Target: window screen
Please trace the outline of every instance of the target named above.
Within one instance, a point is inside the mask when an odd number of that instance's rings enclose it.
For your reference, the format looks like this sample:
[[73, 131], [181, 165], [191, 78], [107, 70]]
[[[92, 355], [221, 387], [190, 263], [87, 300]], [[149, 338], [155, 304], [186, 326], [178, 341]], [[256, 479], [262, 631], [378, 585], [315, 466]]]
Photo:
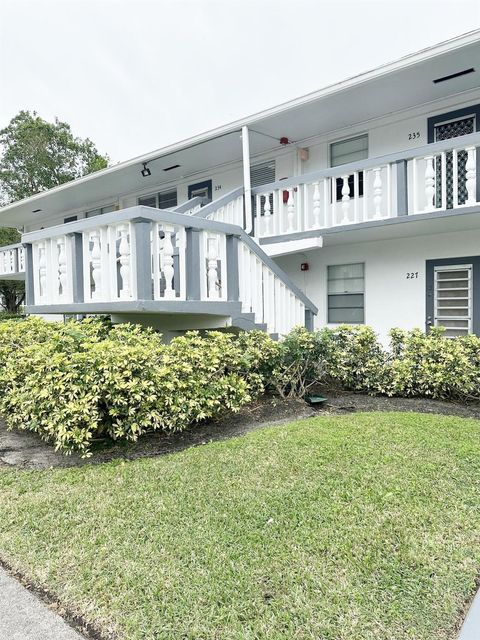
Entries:
[[259, 163], [251, 166], [250, 170], [250, 174], [251, 186], [252, 188], [275, 182], [275, 161], [268, 161], [266, 162]]
[[88, 218], [94, 217], [100, 215], [111, 212], [116, 210], [116, 206], [115, 204], [111, 204], [106, 206], [95, 209], [90, 210], [85, 213], [85, 217]]
[[158, 208], [163, 209], [177, 207], [177, 189], [166, 192], [160, 193], [158, 195]]
[[[275, 161], [273, 160], [252, 165], [250, 169], [250, 174], [251, 186], [252, 188], [275, 182]], [[257, 202], [256, 198], [252, 195], [252, 212], [255, 217], [256, 215], [256, 208]], [[273, 214], [273, 194], [270, 194], [270, 210]]]
[[157, 195], [153, 195], [151, 196], [139, 197], [138, 200], [138, 204], [142, 206], [152, 207], [153, 208], [157, 208]]
[[355, 324], [364, 322], [364, 263], [357, 263], [355, 264], [328, 266], [328, 323], [338, 323]]
[[138, 205], [145, 206], [162, 209], [172, 208], [177, 206], [177, 190], [176, 189], [167, 191], [138, 198]]
[[[331, 168], [345, 164], [362, 160], [368, 158], [368, 134], [363, 135], [332, 143], [330, 146], [330, 162]], [[336, 178], [336, 200], [339, 201], [342, 199], [342, 194], [343, 180], [340, 178]], [[348, 176], [348, 181], [350, 192], [350, 197], [355, 197], [354, 188], [354, 179], [353, 174]], [[364, 175], [361, 171], [358, 176], [359, 182], [359, 196], [363, 196], [363, 181]]]

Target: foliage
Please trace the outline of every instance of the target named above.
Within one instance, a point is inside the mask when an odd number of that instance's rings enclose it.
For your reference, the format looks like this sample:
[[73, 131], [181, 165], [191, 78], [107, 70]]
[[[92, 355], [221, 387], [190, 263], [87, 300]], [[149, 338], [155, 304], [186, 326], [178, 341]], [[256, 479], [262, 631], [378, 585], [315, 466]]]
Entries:
[[99, 320], [71, 321], [65, 324], [48, 323], [36, 317], [20, 322], [0, 322], [0, 410], [5, 416], [9, 427], [33, 430], [67, 453], [76, 450], [88, 456], [92, 439], [101, 436], [133, 440], [148, 430], [178, 430], [227, 410], [236, 411], [255, 395], [263, 391], [262, 377], [255, 366], [249, 368], [256, 339], [243, 338], [242, 345], [230, 334], [212, 332], [203, 337], [195, 332], [176, 338], [168, 345], [163, 344], [160, 336], [151, 330], [132, 325], [111, 326]]
[[50, 123], [38, 116], [36, 112], [20, 111], [0, 133], [0, 196], [5, 203], [21, 199], [106, 167], [109, 159], [100, 155], [92, 141], [73, 136], [69, 124], [55, 119], [55, 123]]
[[325, 380], [346, 389], [374, 394], [387, 392], [388, 386], [388, 355], [379, 342], [373, 330], [367, 326], [352, 326], [342, 325], [335, 329], [325, 328], [319, 332], [323, 346], [323, 356], [325, 360]]
[[22, 321], [6, 320], [0, 323], [0, 412], [4, 414], [9, 427], [34, 431], [63, 451], [89, 455], [92, 441], [100, 436], [134, 441], [143, 433], [153, 430], [178, 431], [227, 411], [235, 411], [266, 390], [272, 390], [284, 398], [303, 397], [314, 383], [375, 395], [419, 396], [453, 400], [480, 400], [480, 339], [473, 335], [453, 340], [445, 338], [438, 329], [426, 335], [419, 331], [392, 330], [390, 349], [383, 348], [371, 328], [342, 326], [313, 332], [298, 327], [278, 343], [261, 331], [236, 335], [219, 332], [190, 332], [166, 345], [158, 333], [135, 325], [112, 326], [108, 320], [97, 318], [81, 322], [49, 323], [35, 317]]
[[91, 623], [98, 637], [128, 640], [455, 640], [468, 603], [474, 594], [480, 570], [479, 538], [480, 524], [480, 421], [450, 416], [390, 412], [318, 417], [268, 428], [162, 456], [38, 471], [0, 468], [0, 544], [2, 559], [31, 582], [55, 593], [61, 605]]
[[[0, 280], [0, 307], [6, 312], [14, 315], [19, 313], [20, 308], [24, 301], [25, 297], [25, 286], [23, 281]], [[8, 228], [0, 228], [0, 247], [19, 243], [21, 238], [20, 234], [16, 229]]]
[[273, 387], [283, 398], [296, 397], [303, 397], [311, 386], [323, 377], [325, 369], [325, 360], [323, 335], [319, 332], [310, 332], [303, 328], [297, 327], [279, 344], [279, 349], [276, 361], [274, 365], [271, 377], [271, 383]]
[[444, 338], [442, 329], [432, 329], [427, 336], [418, 329], [408, 332], [396, 329], [391, 332], [392, 347], [391, 378], [388, 394], [403, 396], [422, 396], [440, 399], [461, 400], [473, 399], [480, 400], [480, 340], [475, 334], [453, 339]]

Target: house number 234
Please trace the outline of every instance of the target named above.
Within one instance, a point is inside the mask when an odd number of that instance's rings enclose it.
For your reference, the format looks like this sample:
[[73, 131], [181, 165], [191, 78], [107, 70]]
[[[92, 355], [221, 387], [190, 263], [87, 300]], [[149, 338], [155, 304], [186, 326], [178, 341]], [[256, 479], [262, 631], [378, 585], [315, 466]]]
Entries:
[[417, 279], [419, 274], [418, 272], [407, 272], [406, 275], [406, 279]]

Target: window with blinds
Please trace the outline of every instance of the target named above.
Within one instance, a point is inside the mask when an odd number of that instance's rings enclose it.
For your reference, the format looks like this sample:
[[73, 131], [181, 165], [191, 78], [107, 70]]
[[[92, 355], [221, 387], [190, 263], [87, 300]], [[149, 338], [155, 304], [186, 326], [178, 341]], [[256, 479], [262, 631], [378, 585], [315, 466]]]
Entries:
[[336, 265], [327, 267], [328, 293], [328, 323], [334, 323], [358, 324], [364, 322], [364, 263], [355, 263], [357, 264]]
[[444, 328], [446, 337], [455, 337], [465, 335], [472, 332], [472, 264], [444, 266], [435, 267], [434, 274], [434, 308], [435, 326]]
[[142, 206], [146, 206], [155, 208], [164, 209], [172, 208], [177, 206], [177, 189], [173, 189], [168, 191], [162, 192], [141, 197], [138, 198], [138, 204]]
[[[330, 167], [336, 167], [345, 164], [362, 160], [368, 158], [368, 134], [362, 135], [332, 143], [330, 146]], [[341, 202], [342, 196], [342, 192], [343, 182], [341, 178], [337, 178], [336, 183], [336, 200]], [[351, 174], [348, 178], [348, 182], [350, 190], [350, 197], [355, 197], [354, 188], [354, 178]], [[359, 196], [363, 196], [363, 183], [364, 175], [361, 171], [359, 174]]]
[[[273, 160], [252, 165], [250, 169], [250, 179], [252, 188], [275, 182], [276, 177], [275, 174], [275, 161]], [[252, 212], [255, 217], [256, 215], [256, 207], [257, 203], [256, 198], [252, 195]], [[273, 214], [273, 193], [270, 196], [270, 203], [271, 211]]]
[[88, 218], [93, 217], [114, 211], [116, 210], [116, 206], [115, 204], [111, 204], [106, 206], [90, 210], [85, 213], [85, 217]]
[[275, 161], [273, 160], [252, 165], [250, 169], [250, 173], [251, 187], [256, 187], [275, 182]]

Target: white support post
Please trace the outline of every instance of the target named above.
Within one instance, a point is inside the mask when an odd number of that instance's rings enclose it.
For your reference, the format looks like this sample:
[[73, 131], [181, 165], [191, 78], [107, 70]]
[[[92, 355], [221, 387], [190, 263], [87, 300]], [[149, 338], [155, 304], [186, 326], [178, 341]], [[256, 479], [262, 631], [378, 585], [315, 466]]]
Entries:
[[373, 187], [374, 195], [373, 199], [374, 203], [374, 210], [375, 212], [374, 219], [381, 219], [382, 190], [381, 167], [379, 167], [374, 169], [374, 180]]
[[262, 235], [269, 236], [271, 233], [270, 227], [271, 217], [271, 211], [270, 196], [269, 192], [264, 194], [265, 199], [264, 204], [264, 234]]
[[426, 163], [425, 174], [425, 193], [426, 201], [425, 212], [433, 211], [435, 207], [434, 203], [435, 191], [435, 179], [434, 160], [433, 156], [428, 156], [424, 158]]
[[218, 240], [216, 236], [211, 236], [207, 238], [207, 251], [208, 267], [207, 271], [208, 291], [208, 299], [219, 299], [219, 293], [217, 289], [218, 277], [217, 265], [218, 257]]
[[348, 224], [349, 220], [350, 202], [350, 187], [348, 181], [349, 176], [345, 174], [342, 178], [342, 209], [343, 215], [342, 220], [342, 224]]
[[173, 285], [174, 271], [173, 246], [171, 237], [174, 230], [172, 227], [164, 226], [164, 234], [165, 234], [162, 253], [162, 265], [165, 282], [165, 286], [164, 299], [175, 299], [176, 295]]
[[67, 266], [66, 243], [66, 238], [67, 237], [63, 236], [58, 239], [58, 290], [57, 288], [59, 297], [65, 298], [67, 293]]
[[319, 183], [317, 180], [314, 184], [313, 201], [313, 229], [320, 229], [320, 221], [321, 207], [320, 190]]
[[245, 216], [245, 229], [246, 233], [251, 233], [253, 228], [252, 208], [251, 197], [250, 163], [249, 136], [249, 131], [247, 126], [243, 126], [241, 135], [242, 143], [243, 168], [244, 188]]
[[295, 220], [296, 212], [294, 194], [294, 189], [289, 187], [288, 191], [287, 212], [287, 233], [293, 233], [295, 230]]
[[130, 296], [130, 286], [131, 264], [131, 250], [129, 240], [129, 229], [128, 224], [122, 224], [119, 228], [120, 237], [119, 250], [120, 274], [122, 282], [122, 285], [120, 289], [120, 297], [127, 300]]
[[466, 172], [466, 181], [467, 199], [465, 203], [467, 205], [472, 205], [476, 204], [476, 166], [475, 147], [472, 146], [465, 149], [467, 153]]

